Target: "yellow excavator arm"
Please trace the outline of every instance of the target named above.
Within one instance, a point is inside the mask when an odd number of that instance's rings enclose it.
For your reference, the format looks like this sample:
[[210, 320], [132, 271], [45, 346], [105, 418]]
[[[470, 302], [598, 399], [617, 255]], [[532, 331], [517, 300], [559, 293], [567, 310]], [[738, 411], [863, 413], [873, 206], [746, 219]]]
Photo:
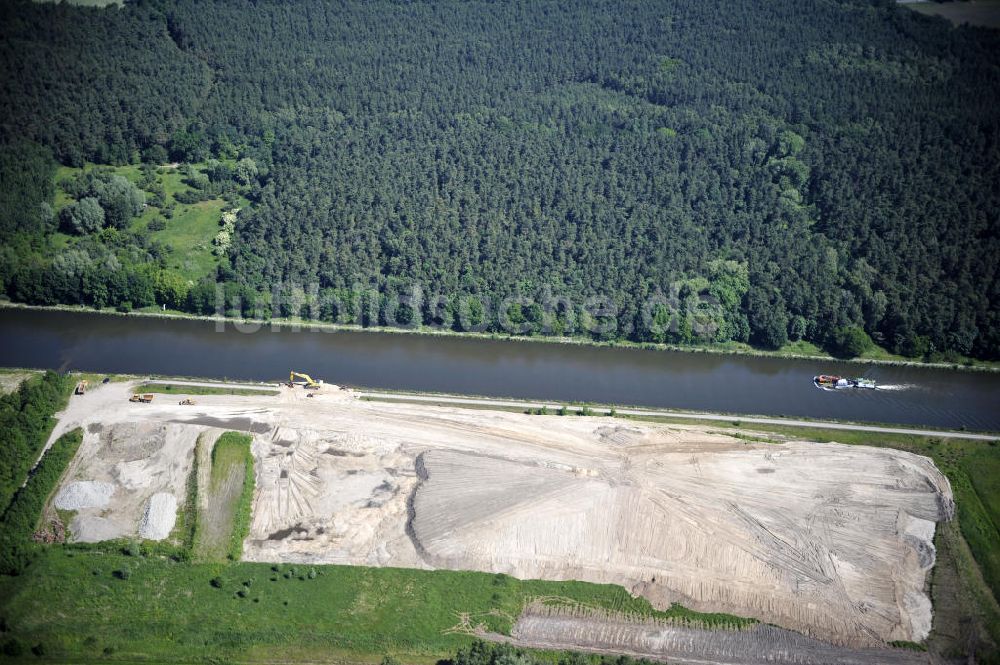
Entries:
[[309, 389], [315, 389], [320, 388], [323, 384], [323, 380], [315, 380], [310, 376], [301, 372], [291, 371], [289, 380], [290, 384], [297, 377], [305, 380], [305, 387]]

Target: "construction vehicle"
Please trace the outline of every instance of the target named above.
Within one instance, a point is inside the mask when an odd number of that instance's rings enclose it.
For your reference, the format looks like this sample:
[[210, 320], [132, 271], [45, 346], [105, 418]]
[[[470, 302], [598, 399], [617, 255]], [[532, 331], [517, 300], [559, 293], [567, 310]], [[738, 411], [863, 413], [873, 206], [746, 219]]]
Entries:
[[86, 391], [89, 384], [88, 380], [81, 380], [77, 385], [75, 389], [75, 395], [85, 395]]
[[290, 372], [289, 385], [291, 386], [295, 385], [294, 380], [297, 377], [305, 380], [304, 387], [309, 390], [319, 390], [324, 384], [323, 380], [315, 380], [308, 375], [300, 372], [292, 371]]
[[179, 405], [195, 405], [196, 403], [193, 399], [189, 398], [186, 398], [178, 402]]
[[140, 394], [137, 393], [132, 395], [129, 399], [130, 402], [135, 402], [148, 403], [153, 402], [154, 394], [150, 393]]

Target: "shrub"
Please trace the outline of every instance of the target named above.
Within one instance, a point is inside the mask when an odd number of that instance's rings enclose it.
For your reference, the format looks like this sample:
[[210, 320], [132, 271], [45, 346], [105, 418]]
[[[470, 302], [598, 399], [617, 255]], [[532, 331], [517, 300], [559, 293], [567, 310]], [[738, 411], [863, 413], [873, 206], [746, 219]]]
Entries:
[[846, 326], [848, 327], [839, 328], [834, 331], [830, 350], [832, 354], [839, 357], [850, 358], [862, 355], [874, 346], [872, 340], [864, 330], [857, 326]]
[[220, 577], [215, 577], [210, 580], [210, 585], [215, 588], [222, 588], [223, 582]]
[[105, 221], [105, 212], [96, 198], [86, 197], [63, 208], [60, 214], [60, 226], [65, 232], [78, 235], [82, 235], [96, 232], [103, 228]]

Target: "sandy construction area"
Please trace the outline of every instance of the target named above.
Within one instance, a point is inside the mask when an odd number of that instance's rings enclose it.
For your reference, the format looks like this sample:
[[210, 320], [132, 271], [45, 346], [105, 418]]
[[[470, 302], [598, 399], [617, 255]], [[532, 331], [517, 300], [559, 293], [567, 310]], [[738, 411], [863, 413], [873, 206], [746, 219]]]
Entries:
[[709, 630], [652, 620], [637, 621], [601, 612], [589, 612], [576, 608], [564, 610], [533, 604], [526, 608], [517, 621], [511, 636], [485, 634], [484, 638], [532, 648], [551, 650], [572, 649], [608, 654], [623, 654], [681, 665], [830, 665], [915, 665], [930, 662], [928, 654], [900, 648], [853, 648], [833, 645], [767, 624], [758, 624], [741, 631]]
[[948, 480], [926, 458], [888, 449], [796, 442], [777, 444], [741, 440], [704, 427], [649, 425], [608, 418], [543, 416], [358, 400], [349, 392], [330, 387], [311, 399], [300, 389], [283, 389], [280, 397], [198, 397], [198, 406], [178, 406], [176, 398], [158, 395], [152, 404], [128, 404], [128, 386], [110, 384], [73, 399], [60, 426], [85, 425], [85, 442], [67, 480], [109, 482], [116, 488], [107, 507], [81, 510], [70, 529], [76, 538], [137, 530], [152, 495], [167, 492], [181, 502], [197, 434], [232, 429], [253, 432], [257, 490], [245, 558], [263, 561], [320, 562], [482, 570], [526, 578], [573, 579], [620, 584], [662, 608], [676, 601], [694, 609], [750, 616], [841, 645], [875, 646], [891, 640], [920, 641], [931, 628], [931, 608], [926, 592], [927, 574], [934, 561], [934, 522], [951, 517], [953, 504]]

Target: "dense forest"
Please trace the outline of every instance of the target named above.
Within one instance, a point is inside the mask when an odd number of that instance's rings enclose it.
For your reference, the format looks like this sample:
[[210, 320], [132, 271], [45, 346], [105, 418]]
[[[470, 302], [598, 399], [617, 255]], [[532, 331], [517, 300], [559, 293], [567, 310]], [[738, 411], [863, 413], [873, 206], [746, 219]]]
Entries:
[[[873, 342], [910, 357], [952, 354], [1000, 358], [1000, 33], [912, 13], [889, 0], [739, 0], [439, 2], [435, 1], [322, 2], [143, 0], [106, 10], [13, 1], [0, 4], [0, 288], [17, 301], [139, 307], [161, 305], [207, 314], [217, 309], [217, 284], [227, 315], [302, 313], [347, 323], [445, 326], [679, 343], [738, 340], [773, 349], [802, 338], [844, 355], [858, 354]], [[238, 191], [249, 203], [224, 225], [225, 248], [214, 275], [184, 282], [168, 268], [167, 249], [124, 223], [158, 192], [132, 192], [112, 176], [76, 182], [69, 212], [55, 203], [56, 165], [164, 163], [203, 164], [199, 190]]]

